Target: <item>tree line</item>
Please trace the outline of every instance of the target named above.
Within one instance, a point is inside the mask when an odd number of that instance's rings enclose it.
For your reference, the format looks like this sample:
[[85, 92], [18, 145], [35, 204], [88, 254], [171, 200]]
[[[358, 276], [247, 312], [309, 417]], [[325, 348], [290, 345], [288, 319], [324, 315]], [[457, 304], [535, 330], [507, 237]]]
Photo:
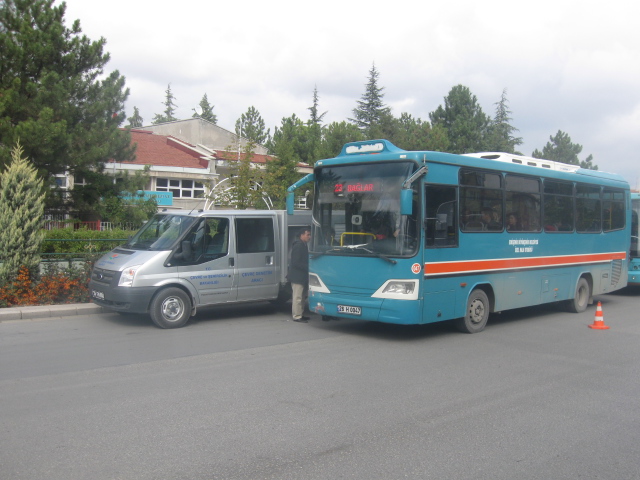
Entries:
[[[106, 162], [133, 160], [135, 153], [128, 128], [144, 126], [144, 120], [136, 106], [128, 119], [125, 114], [125, 104], [130, 94], [123, 76], [116, 70], [104, 76], [104, 70], [110, 58], [104, 50], [106, 39], [93, 41], [82, 34], [79, 19], [68, 27], [65, 23], [65, 2], [53, 7], [54, 0], [3, 0], [0, 4], [0, 172], [10, 164], [13, 149], [20, 143], [24, 157], [28, 159], [45, 185], [47, 210], [71, 211], [80, 217], [95, 216], [109, 219], [151, 211], [154, 206], [141, 203], [146, 209], [129, 209], [122, 198], [122, 191], [134, 193], [145, 186], [146, 174], [121, 175], [115, 180], [105, 172]], [[513, 125], [505, 88], [496, 104], [493, 116], [485, 114], [468, 86], [455, 85], [438, 107], [424, 120], [403, 111], [398, 117], [384, 101], [384, 88], [379, 83], [379, 73], [373, 63], [362, 95], [352, 111], [353, 117], [339, 122], [325, 123], [317, 87], [313, 91], [307, 117], [303, 119], [294, 114], [281, 120], [272, 132], [253, 105], [235, 121], [236, 134], [250, 141], [236, 167], [244, 173], [235, 177], [235, 183], [251, 181], [261, 183], [277, 207], [283, 205], [286, 187], [297, 180], [296, 165], [301, 162], [312, 165], [317, 159], [335, 157], [346, 142], [384, 137], [405, 150], [432, 150], [459, 153], [494, 151], [517, 153], [522, 141]], [[531, 156], [596, 168], [592, 155], [580, 161], [582, 146], [572, 142], [568, 134], [559, 130], [541, 150], [534, 150]], [[256, 144], [264, 145], [273, 157], [263, 173], [246, 168]], [[153, 124], [176, 120], [176, 100], [169, 83], [165, 92], [164, 110], [153, 117]], [[214, 107], [205, 93], [192, 115], [217, 123]], [[56, 179], [67, 174], [83, 180], [86, 186], [66, 191], [56, 187]], [[246, 197], [258, 196], [250, 187]]]

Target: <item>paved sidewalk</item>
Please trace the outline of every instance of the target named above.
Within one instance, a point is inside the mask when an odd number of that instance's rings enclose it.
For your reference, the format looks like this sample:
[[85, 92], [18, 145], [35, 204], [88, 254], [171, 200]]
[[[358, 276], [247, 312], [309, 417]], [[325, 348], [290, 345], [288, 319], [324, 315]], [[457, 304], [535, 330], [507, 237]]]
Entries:
[[106, 310], [99, 306], [91, 303], [83, 303], [81, 304], [49, 305], [41, 306], [32, 306], [5, 308], [0, 308], [0, 322], [7, 321], [40, 319], [44, 318], [94, 314], [106, 312]]

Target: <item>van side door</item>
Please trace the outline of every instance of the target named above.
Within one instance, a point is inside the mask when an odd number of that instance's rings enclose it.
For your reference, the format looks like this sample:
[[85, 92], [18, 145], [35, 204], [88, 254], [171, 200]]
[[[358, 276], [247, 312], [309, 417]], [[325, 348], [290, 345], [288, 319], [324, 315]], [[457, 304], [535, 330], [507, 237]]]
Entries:
[[275, 219], [272, 215], [262, 217], [235, 217], [235, 230], [237, 254], [236, 259], [238, 278], [238, 300], [260, 300], [277, 298], [279, 288], [280, 264], [277, 259]]
[[228, 217], [203, 217], [196, 224], [183, 241], [179, 253], [174, 256], [174, 261], [178, 268], [179, 277], [191, 284], [198, 295], [197, 305], [208, 305], [236, 301], [237, 295], [237, 278], [232, 241], [232, 223]]

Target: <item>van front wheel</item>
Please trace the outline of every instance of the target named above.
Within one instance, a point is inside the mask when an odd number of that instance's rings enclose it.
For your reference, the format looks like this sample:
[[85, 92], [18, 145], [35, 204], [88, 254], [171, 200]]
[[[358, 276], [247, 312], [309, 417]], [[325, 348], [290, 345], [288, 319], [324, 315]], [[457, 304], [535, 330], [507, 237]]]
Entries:
[[176, 328], [184, 326], [190, 318], [191, 312], [191, 301], [189, 295], [179, 288], [171, 287], [162, 290], [155, 295], [150, 306], [150, 316], [155, 325], [163, 329]]

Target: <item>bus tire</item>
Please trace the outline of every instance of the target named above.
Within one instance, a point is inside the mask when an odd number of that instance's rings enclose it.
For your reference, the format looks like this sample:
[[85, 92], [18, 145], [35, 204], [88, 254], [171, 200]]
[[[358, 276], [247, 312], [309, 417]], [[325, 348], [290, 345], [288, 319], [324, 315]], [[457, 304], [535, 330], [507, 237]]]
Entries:
[[574, 298], [567, 301], [566, 304], [567, 310], [573, 313], [580, 313], [585, 311], [591, 297], [591, 292], [589, 284], [587, 280], [583, 277], [581, 277], [577, 284], [575, 293]]
[[457, 330], [463, 333], [477, 333], [482, 331], [485, 327], [489, 316], [490, 308], [490, 302], [485, 292], [481, 289], [477, 289], [472, 291], [468, 298], [465, 316], [454, 320], [454, 324]]
[[155, 325], [163, 329], [178, 328], [184, 326], [190, 318], [192, 308], [190, 296], [180, 288], [170, 287], [162, 290], [153, 297], [150, 307], [150, 316]]

